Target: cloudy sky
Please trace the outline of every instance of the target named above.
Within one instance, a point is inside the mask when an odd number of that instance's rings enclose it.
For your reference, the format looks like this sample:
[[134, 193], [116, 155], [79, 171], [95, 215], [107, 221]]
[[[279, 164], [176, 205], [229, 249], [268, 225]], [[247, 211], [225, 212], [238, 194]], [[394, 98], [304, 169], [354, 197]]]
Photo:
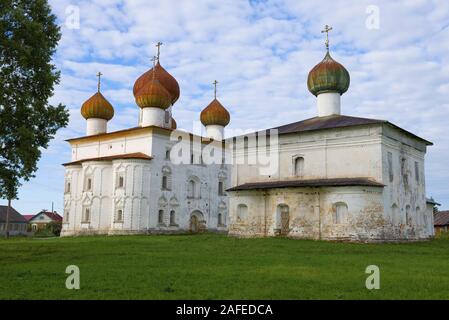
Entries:
[[308, 71], [324, 57], [324, 37], [320, 32], [325, 24], [331, 25], [330, 43], [332, 56], [349, 70], [352, 84], [342, 99], [342, 113], [348, 115], [386, 119], [433, 142], [426, 155], [426, 181], [427, 193], [443, 204], [442, 208], [449, 208], [449, 171], [447, 167], [449, 156], [449, 135], [446, 130], [449, 107], [449, 0], [363, 1], [359, 0], [305, 1], [236, 1], [196, 0], [192, 1], [104, 0], [87, 1], [50, 0], [62, 29], [62, 38], [54, 61], [61, 71], [61, 82], [57, 87], [51, 103], [63, 103], [70, 109], [71, 117], [69, 126], [58, 133], [48, 149], [44, 151], [36, 177], [21, 188], [19, 200], [13, 204], [23, 214], [35, 213], [44, 208], [50, 209], [53, 200], [56, 210], [62, 212], [64, 168], [60, 164], [70, 160], [70, 146], [63, 140], [85, 134], [85, 121], [79, 113], [81, 104], [96, 91], [96, 72], [103, 72], [103, 93], [115, 107], [116, 114], [109, 126], [110, 131], [137, 125], [138, 109], [132, 96], [132, 86], [137, 77], [152, 66], [150, 60], [155, 53], [155, 43], [162, 40], [161, 63], [180, 83], [181, 96], [174, 108], [174, 116], [180, 127], [192, 131], [199, 118], [199, 113], [213, 98], [212, 81], [219, 80], [218, 97], [231, 113], [231, 133], [251, 129], [262, 129], [315, 116], [315, 98], [307, 90], [306, 82]]

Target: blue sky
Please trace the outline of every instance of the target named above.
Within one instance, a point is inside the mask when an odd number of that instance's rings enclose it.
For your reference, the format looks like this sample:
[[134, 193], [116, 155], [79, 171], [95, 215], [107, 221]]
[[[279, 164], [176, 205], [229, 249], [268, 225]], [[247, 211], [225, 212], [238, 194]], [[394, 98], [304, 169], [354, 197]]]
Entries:
[[[449, 107], [449, 1], [422, 1], [418, 0], [388, 1], [335, 0], [331, 1], [216, 1], [196, 0], [192, 1], [104, 0], [86, 1], [50, 0], [61, 26], [63, 35], [54, 61], [61, 72], [61, 82], [56, 88], [52, 103], [63, 103], [70, 109], [71, 117], [69, 126], [58, 133], [42, 156], [36, 178], [24, 184], [20, 191], [20, 199], [12, 204], [23, 214], [35, 213], [44, 208], [50, 209], [53, 200], [57, 211], [62, 212], [64, 169], [61, 164], [70, 160], [70, 149], [65, 139], [85, 134], [85, 121], [80, 114], [80, 105], [96, 91], [96, 72], [103, 72], [102, 92], [114, 106], [116, 114], [109, 124], [109, 131], [137, 125], [138, 109], [132, 96], [132, 87], [138, 76], [151, 67], [150, 59], [155, 53], [155, 43], [162, 40], [161, 63], [179, 82], [182, 95], [174, 107], [174, 116], [179, 126], [190, 131], [198, 124], [199, 113], [213, 98], [212, 80], [219, 80], [218, 97], [231, 113], [231, 133], [275, 126], [315, 116], [315, 97], [308, 92], [306, 82], [308, 71], [324, 57], [324, 37], [320, 32], [325, 24], [331, 25], [330, 43], [332, 56], [349, 70], [352, 84], [342, 99], [342, 113], [348, 115], [386, 119], [433, 142], [426, 156], [426, 192], [449, 209], [449, 172], [446, 165], [449, 154], [449, 136], [446, 129]], [[79, 9], [79, 28], [73, 28], [73, 9]], [[373, 6], [378, 15], [378, 28], [373, 27]]]

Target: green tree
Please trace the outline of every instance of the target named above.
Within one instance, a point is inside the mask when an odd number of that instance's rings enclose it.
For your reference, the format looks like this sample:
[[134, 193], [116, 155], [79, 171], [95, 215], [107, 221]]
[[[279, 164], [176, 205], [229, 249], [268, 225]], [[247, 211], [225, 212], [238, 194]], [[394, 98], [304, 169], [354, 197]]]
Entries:
[[56, 23], [56, 18], [46, 0], [0, 0], [0, 152], [0, 198], [8, 199], [8, 208], [6, 228], [6, 238], [9, 233], [9, 209], [11, 205], [11, 200], [17, 199], [18, 189], [23, 181], [27, 181], [34, 176], [41, 153], [41, 148], [47, 148], [49, 142], [54, 136], [58, 129], [67, 125], [69, 116], [68, 112], [64, 106], [60, 104], [56, 106], [49, 105], [48, 100], [53, 95], [54, 85], [58, 84], [60, 75], [52, 63], [52, 57], [55, 52], [58, 42], [61, 36], [60, 29]]

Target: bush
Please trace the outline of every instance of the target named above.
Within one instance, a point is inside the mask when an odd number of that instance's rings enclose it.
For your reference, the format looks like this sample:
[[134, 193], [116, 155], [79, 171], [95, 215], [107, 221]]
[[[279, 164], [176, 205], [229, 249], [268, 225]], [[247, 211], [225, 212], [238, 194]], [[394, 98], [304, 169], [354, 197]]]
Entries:
[[60, 236], [61, 231], [62, 227], [62, 223], [56, 222], [49, 222], [51, 223], [47, 224], [46, 229], [48, 231], [52, 234], [56, 236]]

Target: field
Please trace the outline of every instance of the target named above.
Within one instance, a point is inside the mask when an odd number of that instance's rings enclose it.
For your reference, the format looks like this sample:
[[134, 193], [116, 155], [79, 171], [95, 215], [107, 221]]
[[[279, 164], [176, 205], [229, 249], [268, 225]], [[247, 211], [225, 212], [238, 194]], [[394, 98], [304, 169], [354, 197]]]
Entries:
[[[449, 239], [441, 239], [428, 242], [400, 244], [362, 244], [296, 240], [281, 238], [249, 239], [236, 239], [223, 235], [206, 234], [200, 235], [90, 237], [39, 239], [20, 239], [0, 240], [0, 299], [449, 299]], [[76, 265], [80, 268], [81, 290], [67, 290], [65, 284], [67, 275], [65, 271], [68, 265]], [[380, 269], [380, 290], [367, 290], [365, 286], [366, 275], [365, 270], [368, 265], [377, 265]]]

